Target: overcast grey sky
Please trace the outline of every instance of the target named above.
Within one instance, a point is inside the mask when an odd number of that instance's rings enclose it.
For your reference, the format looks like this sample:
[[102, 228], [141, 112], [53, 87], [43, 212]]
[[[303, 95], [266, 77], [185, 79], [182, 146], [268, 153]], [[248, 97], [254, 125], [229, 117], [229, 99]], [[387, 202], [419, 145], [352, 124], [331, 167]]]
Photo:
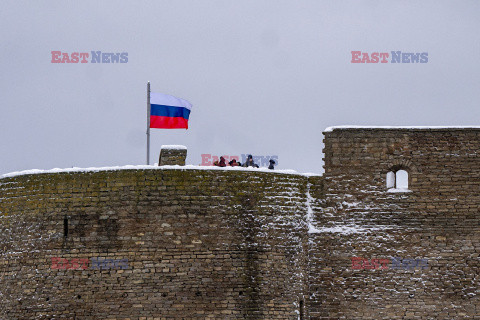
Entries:
[[[187, 164], [201, 164], [201, 153], [236, 155], [251, 153], [255, 155], [279, 155], [279, 168], [308, 172], [322, 172], [322, 130], [331, 125], [479, 125], [480, 105], [480, 1], [278, 1], [192, 1], [4, 1], [0, 2], [0, 36], [2, 47], [0, 54], [1, 119], [0, 140], [0, 174], [18, 170], [139, 164], [145, 164], [146, 128], [146, 82], [151, 81], [152, 91], [167, 93], [189, 100], [193, 105], [188, 131], [151, 129], [151, 162], [157, 162], [161, 144], [182, 144], [188, 147]], [[351, 64], [351, 50], [366, 52], [428, 52], [428, 64]], [[128, 64], [51, 64], [51, 50], [65, 52], [128, 52]]]

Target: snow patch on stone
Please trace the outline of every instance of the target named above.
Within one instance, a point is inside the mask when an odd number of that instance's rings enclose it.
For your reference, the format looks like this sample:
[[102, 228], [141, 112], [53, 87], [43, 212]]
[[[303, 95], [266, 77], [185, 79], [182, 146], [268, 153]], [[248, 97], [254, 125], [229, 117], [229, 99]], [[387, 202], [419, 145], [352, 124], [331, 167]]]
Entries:
[[161, 145], [161, 149], [171, 149], [182, 150], [186, 150], [187, 148], [186, 146], [182, 145]]
[[315, 231], [310, 231], [309, 229], [309, 233], [333, 233], [350, 234], [365, 233], [374, 231], [378, 231], [382, 230], [382, 231], [391, 229], [393, 228], [389, 226], [379, 227], [370, 227], [350, 226], [343, 225], [341, 226], [325, 227], [315, 228]]
[[306, 219], [308, 226], [308, 233], [316, 233], [320, 231], [313, 225], [314, 214], [311, 205], [314, 200], [310, 193], [311, 183], [307, 184], [306, 198], [306, 202], [307, 212]]

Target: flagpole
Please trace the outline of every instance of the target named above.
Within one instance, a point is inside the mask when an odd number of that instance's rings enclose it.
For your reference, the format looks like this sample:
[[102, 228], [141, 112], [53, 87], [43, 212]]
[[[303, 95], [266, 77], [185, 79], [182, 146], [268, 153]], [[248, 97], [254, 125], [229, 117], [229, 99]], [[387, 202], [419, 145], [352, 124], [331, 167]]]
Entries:
[[150, 83], [148, 80], [147, 85], [147, 133], [146, 131], [147, 137], [147, 147], [146, 164], [149, 165], [150, 144], [150, 115], [151, 111], [150, 98]]

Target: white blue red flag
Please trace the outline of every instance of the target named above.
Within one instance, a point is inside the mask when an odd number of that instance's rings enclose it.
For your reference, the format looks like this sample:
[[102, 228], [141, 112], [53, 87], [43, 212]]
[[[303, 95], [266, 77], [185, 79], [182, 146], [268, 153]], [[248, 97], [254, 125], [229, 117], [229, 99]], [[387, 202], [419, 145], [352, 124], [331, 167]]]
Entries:
[[160, 93], [156, 93], [150, 92], [150, 128], [155, 128], [172, 129], [183, 128], [188, 129], [188, 121], [192, 106], [190, 102], [186, 100], [169, 95]]

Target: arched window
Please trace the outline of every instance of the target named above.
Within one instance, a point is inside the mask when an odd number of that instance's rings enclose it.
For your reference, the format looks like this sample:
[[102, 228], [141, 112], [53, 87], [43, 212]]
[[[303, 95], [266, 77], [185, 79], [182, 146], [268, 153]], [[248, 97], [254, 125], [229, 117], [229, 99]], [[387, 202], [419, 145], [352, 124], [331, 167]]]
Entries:
[[408, 172], [405, 170], [398, 170], [395, 174], [395, 182], [396, 180], [395, 188], [398, 189], [408, 189]]
[[392, 171], [391, 171], [387, 173], [386, 181], [388, 190], [389, 189], [392, 188], [395, 188], [395, 173]]
[[404, 169], [400, 169], [396, 170], [392, 170], [387, 173], [386, 178], [386, 185], [390, 192], [396, 192], [409, 191], [408, 188], [408, 172]]

